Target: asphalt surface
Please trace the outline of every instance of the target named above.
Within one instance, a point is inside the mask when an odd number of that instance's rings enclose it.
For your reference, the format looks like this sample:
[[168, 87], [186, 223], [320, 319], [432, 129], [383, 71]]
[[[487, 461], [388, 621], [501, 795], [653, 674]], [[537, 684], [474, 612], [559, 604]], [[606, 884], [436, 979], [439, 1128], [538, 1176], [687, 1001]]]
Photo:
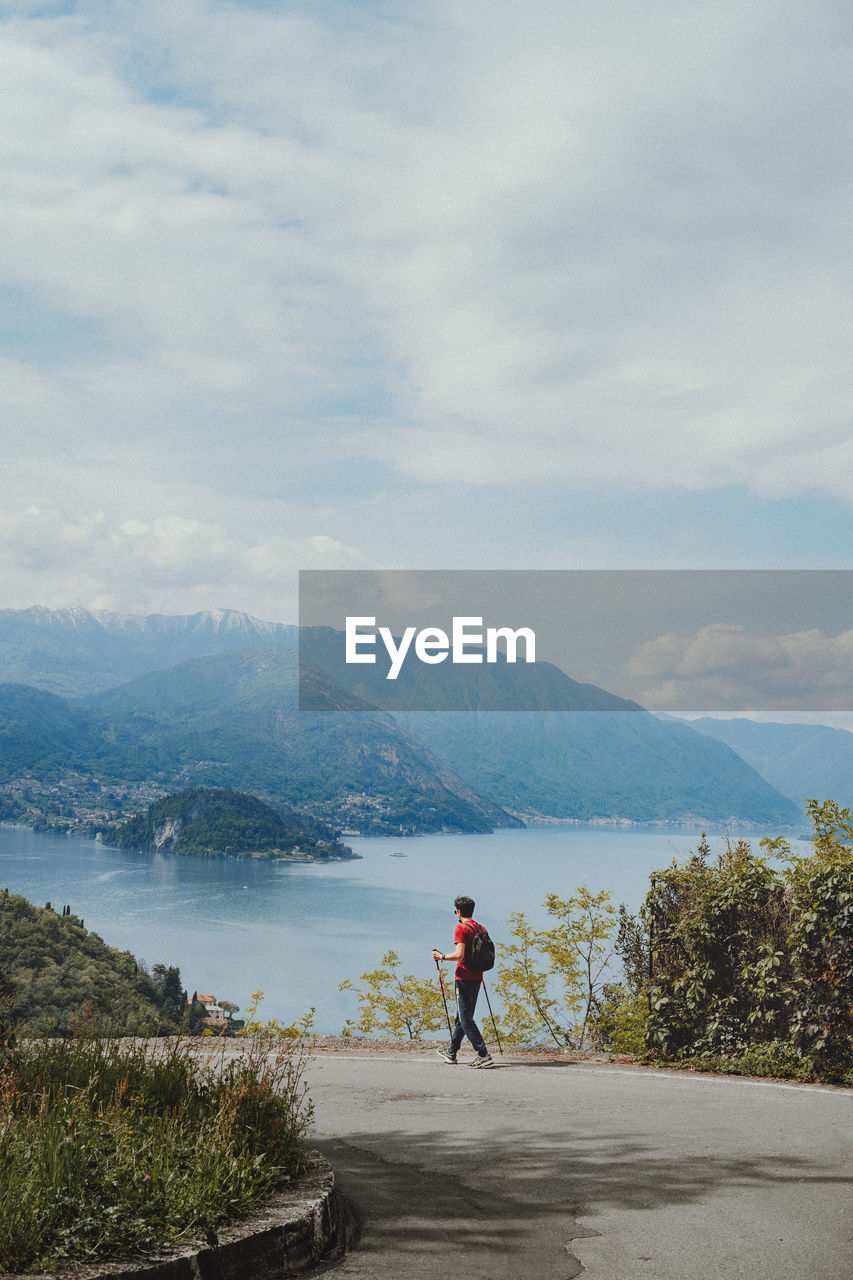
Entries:
[[334, 1274], [344, 1280], [393, 1277], [403, 1280], [446, 1280], [458, 1277], [621, 1280], [853, 1280], [853, 1091], [611, 1065], [506, 1057], [490, 1072], [443, 1064], [433, 1053], [358, 1056], [340, 1052], [317, 1052], [307, 1074], [316, 1109], [315, 1143], [328, 1157], [361, 1225], [360, 1238]]

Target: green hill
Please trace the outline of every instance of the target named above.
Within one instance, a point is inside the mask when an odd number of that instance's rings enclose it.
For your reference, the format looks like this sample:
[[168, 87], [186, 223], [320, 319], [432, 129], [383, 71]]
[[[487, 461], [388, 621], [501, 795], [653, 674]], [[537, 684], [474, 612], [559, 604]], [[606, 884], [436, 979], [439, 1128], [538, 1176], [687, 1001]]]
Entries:
[[197, 788], [184, 790], [155, 802], [143, 813], [127, 821], [108, 838], [113, 847], [201, 856], [230, 856], [288, 854], [299, 852], [308, 857], [321, 858], [353, 856], [351, 851], [337, 841], [330, 832], [298, 818], [293, 813], [281, 814], [251, 795], [222, 789]]
[[86, 713], [56, 695], [22, 685], [0, 684], [0, 782], [26, 774], [32, 774], [46, 780], [71, 768], [86, 764], [99, 749], [101, 738], [99, 727]]
[[25, 1022], [35, 1030], [63, 1030], [73, 1019], [95, 1014], [108, 1019], [117, 1032], [145, 1035], [178, 1030], [186, 1003], [178, 969], [157, 965], [151, 977], [139, 966], [132, 955], [109, 947], [97, 934], [86, 930], [82, 921], [65, 909], [59, 915], [48, 905], [39, 909], [22, 897], [0, 891], [0, 973], [6, 993], [11, 993], [11, 1013], [5, 1016], [13, 1023]]

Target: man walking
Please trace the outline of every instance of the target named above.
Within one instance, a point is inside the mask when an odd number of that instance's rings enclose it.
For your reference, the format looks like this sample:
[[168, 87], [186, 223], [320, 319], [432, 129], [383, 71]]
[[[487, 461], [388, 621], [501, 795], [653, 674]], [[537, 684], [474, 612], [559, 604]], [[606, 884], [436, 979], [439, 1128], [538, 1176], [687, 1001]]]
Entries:
[[434, 948], [433, 956], [436, 961], [456, 961], [455, 983], [457, 1014], [449, 1048], [436, 1050], [445, 1062], [455, 1065], [457, 1061], [457, 1053], [465, 1036], [469, 1039], [477, 1055], [470, 1066], [476, 1068], [489, 1068], [495, 1066], [473, 1015], [482, 981], [482, 973], [465, 968], [465, 960], [471, 938], [483, 928], [473, 919], [475, 904], [469, 897], [460, 896], [455, 899], [455, 911], [457, 922], [454, 934], [455, 950], [446, 956]]

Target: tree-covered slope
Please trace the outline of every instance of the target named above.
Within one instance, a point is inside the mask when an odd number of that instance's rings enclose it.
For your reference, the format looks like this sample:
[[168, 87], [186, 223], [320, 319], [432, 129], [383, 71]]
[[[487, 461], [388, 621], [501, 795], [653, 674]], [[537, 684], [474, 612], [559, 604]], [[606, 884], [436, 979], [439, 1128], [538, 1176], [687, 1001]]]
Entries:
[[30, 773], [46, 780], [55, 774], [88, 762], [98, 750], [101, 740], [99, 726], [82, 710], [55, 695], [21, 685], [0, 684], [0, 782]]
[[116, 1030], [126, 1034], [151, 1034], [161, 1030], [176, 1030], [180, 1022], [183, 1001], [178, 970], [157, 966], [154, 978], [143, 972], [132, 955], [108, 946], [97, 934], [86, 930], [81, 920], [64, 910], [60, 915], [48, 905], [39, 909], [19, 895], [0, 891], [0, 971], [12, 996], [11, 1022], [26, 1022], [32, 1029], [51, 1030], [67, 1028], [70, 1019], [96, 1014], [109, 1020]]
[[225, 789], [195, 788], [183, 790], [151, 804], [145, 812], [129, 820], [108, 838], [114, 847], [151, 851], [158, 850], [197, 856], [233, 856], [301, 852], [314, 858], [347, 857], [352, 852], [334, 838], [332, 833], [289, 812], [278, 812], [253, 796]]
[[639, 822], [692, 817], [707, 821], [725, 821], [732, 818], [759, 823], [789, 824], [797, 822], [800, 810], [727, 747], [704, 738], [680, 722], [659, 720], [645, 711], [555, 712], [530, 711], [462, 715], [450, 713], [395, 713], [395, 718], [429, 745], [483, 795], [517, 813], [586, 820], [594, 818], [628, 818]]

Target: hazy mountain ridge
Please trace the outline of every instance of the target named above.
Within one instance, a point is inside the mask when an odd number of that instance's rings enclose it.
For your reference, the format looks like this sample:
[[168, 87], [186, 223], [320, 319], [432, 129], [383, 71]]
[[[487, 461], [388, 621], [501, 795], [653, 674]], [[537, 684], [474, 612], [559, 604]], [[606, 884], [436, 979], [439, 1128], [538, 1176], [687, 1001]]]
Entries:
[[705, 717], [687, 722], [692, 729], [727, 744], [783, 794], [797, 801], [801, 807], [806, 798], [833, 799], [843, 806], [853, 807], [853, 733], [824, 725], [762, 722], [739, 718], [723, 720]]
[[8, 764], [0, 773], [0, 782], [23, 777], [51, 783], [73, 771], [109, 782], [150, 780], [161, 790], [198, 786], [220, 787], [251, 793], [274, 806], [285, 806], [335, 826], [367, 832], [479, 831], [522, 824], [492, 803], [485, 800], [388, 717], [366, 710], [352, 696], [332, 691], [340, 713], [311, 715], [297, 711], [296, 653], [292, 647], [276, 643], [194, 660], [161, 672], [151, 672], [115, 689], [74, 701], [22, 685], [0, 686], [0, 740]]
[[[387, 679], [390, 662], [387, 651], [380, 646], [373, 664], [346, 663], [344, 634], [325, 627], [303, 628], [300, 638], [300, 662], [322, 672], [331, 684], [345, 690], [374, 707], [392, 713], [425, 710], [429, 712], [481, 712], [517, 710], [549, 712], [560, 711], [642, 711], [639, 705], [591, 684], [575, 681], [556, 665], [545, 661], [508, 663], [502, 653], [496, 662], [426, 664], [413, 658], [404, 662], [396, 679]], [[304, 689], [299, 692], [302, 709], [314, 709], [314, 704]], [[315, 709], [323, 709], [323, 689]]]
[[128, 684], [82, 700], [80, 704], [109, 726], [110, 733], [127, 737], [158, 762], [158, 768], [180, 772], [193, 783], [249, 790], [273, 803], [287, 803], [331, 822], [335, 821], [362, 830], [484, 830], [517, 823], [499, 807], [483, 799], [424, 746], [402, 730], [390, 717], [365, 709], [354, 698], [330, 689], [331, 704], [351, 708], [338, 713], [306, 713], [297, 710], [297, 662], [294, 648], [272, 644], [186, 663], [167, 672], [151, 673]]
[[734, 820], [789, 825], [797, 822], [803, 808], [779, 792], [733, 750], [720, 743], [705, 742], [681, 722], [664, 723], [645, 711], [583, 711], [579, 712], [488, 712], [467, 716], [450, 713], [395, 713], [395, 719], [424, 741], [482, 795], [520, 815], [588, 819], [625, 818], [640, 821], [692, 818], [713, 823]]
[[72, 697], [113, 687], [155, 669], [165, 670], [187, 659], [237, 650], [258, 644], [277, 643], [296, 646], [297, 627], [259, 620], [237, 610], [205, 610], [191, 615], [131, 615], [74, 608], [53, 610], [39, 605], [23, 610], [0, 610], [0, 682], [19, 683]]

